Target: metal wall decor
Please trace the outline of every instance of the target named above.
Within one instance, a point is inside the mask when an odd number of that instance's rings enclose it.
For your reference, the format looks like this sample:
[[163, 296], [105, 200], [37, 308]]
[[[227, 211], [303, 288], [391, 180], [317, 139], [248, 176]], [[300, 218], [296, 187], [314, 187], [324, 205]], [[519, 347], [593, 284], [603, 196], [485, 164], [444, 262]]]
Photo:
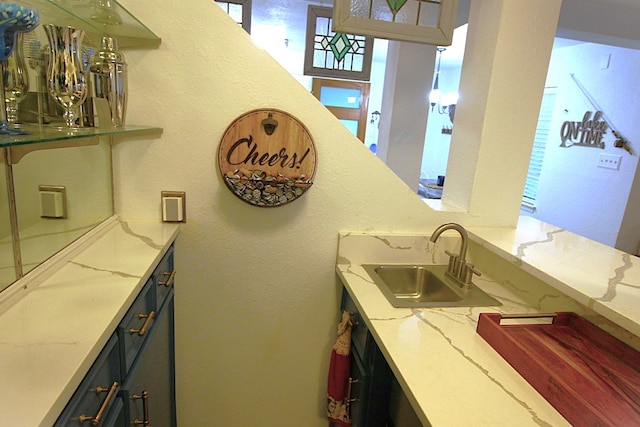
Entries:
[[333, 13], [334, 31], [364, 35], [393, 40], [408, 41], [440, 46], [451, 46], [458, 0], [334, 0], [334, 9]]
[[560, 132], [561, 140], [562, 141], [560, 147], [581, 146], [605, 149], [605, 145], [603, 137], [608, 128], [607, 121], [601, 120], [603, 116], [602, 111], [598, 111], [594, 114], [590, 111], [586, 111], [581, 121], [566, 121], [562, 124]]
[[298, 120], [286, 112], [275, 109], [259, 109], [248, 112], [237, 118], [225, 131], [218, 150], [218, 162], [221, 176], [229, 190], [242, 200], [255, 206], [266, 207], [276, 207], [290, 202], [302, 196], [312, 185], [315, 174], [317, 158], [314, 141], [305, 126]]

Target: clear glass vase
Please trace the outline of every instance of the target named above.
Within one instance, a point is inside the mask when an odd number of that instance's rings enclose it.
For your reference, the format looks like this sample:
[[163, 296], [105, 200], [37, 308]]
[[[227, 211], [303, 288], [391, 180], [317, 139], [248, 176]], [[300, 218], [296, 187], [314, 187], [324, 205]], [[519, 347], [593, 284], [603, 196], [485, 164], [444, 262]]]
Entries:
[[88, 90], [87, 77], [84, 62], [82, 58], [82, 43], [85, 33], [81, 30], [76, 28], [52, 25], [44, 25], [45, 32], [49, 41], [50, 58], [47, 70], [47, 82], [49, 94], [64, 108], [64, 117], [67, 128], [76, 128], [77, 110], [87, 97]]
[[24, 33], [18, 33], [16, 36], [16, 44], [14, 50], [8, 58], [4, 68], [3, 81], [5, 92], [6, 116], [8, 124], [13, 124], [17, 122], [18, 103], [27, 95], [29, 88], [29, 78], [23, 52], [23, 38]]

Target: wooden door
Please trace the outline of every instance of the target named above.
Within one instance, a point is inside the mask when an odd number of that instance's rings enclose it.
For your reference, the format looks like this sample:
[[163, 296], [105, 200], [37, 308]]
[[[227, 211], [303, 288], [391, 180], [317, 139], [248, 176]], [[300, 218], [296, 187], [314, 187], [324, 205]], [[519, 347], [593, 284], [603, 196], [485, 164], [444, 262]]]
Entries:
[[364, 143], [369, 99], [369, 93], [370, 83], [365, 82], [314, 78], [312, 84], [312, 92], [317, 99], [324, 105], [356, 136]]

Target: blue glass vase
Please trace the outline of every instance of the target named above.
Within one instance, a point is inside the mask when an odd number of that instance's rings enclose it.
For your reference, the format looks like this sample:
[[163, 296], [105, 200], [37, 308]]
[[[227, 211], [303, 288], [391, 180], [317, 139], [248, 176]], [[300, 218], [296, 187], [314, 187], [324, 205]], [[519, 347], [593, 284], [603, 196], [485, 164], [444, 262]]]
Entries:
[[16, 135], [27, 134], [24, 131], [12, 125], [7, 122], [7, 111], [4, 103], [6, 99], [5, 90], [5, 68], [9, 57], [16, 46], [17, 34], [29, 32], [36, 28], [39, 23], [39, 15], [37, 11], [14, 4], [6, 3], [0, 3], [0, 69], [2, 77], [2, 84], [0, 84], [0, 98], [3, 102], [2, 108], [0, 108], [0, 134], [9, 135]]

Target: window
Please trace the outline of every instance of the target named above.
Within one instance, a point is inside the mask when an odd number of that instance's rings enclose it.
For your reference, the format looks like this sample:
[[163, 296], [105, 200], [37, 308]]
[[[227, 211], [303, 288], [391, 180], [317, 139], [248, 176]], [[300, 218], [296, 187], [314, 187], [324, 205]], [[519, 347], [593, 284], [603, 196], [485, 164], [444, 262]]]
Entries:
[[337, 78], [368, 81], [370, 77], [373, 43], [373, 38], [363, 36], [332, 32], [332, 8], [308, 6], [307, 21], [304, 69], [304, 74], [319, 77]]
[[248, 33], [250, 33], [251, 27], [251, 0], [233, 0], [223, 1], [215, 0], [217, 4], [241, 26]]
[[447, 46], [451, 44], [455, 21], [458, 0], [417, 0], [413, 1], [401, 0], [334, 0], [334, 28], [338, 31], [351, 32], [379, 38], [424, 43], [439, 46]]
[[555, 102], [556, 92], [556, 88], [546, 88], [544, 93], [538, 120], [531, 157], [522, 202], [522, 207], [534, 213], [536, 207], [536, 200], [548, 136]]

